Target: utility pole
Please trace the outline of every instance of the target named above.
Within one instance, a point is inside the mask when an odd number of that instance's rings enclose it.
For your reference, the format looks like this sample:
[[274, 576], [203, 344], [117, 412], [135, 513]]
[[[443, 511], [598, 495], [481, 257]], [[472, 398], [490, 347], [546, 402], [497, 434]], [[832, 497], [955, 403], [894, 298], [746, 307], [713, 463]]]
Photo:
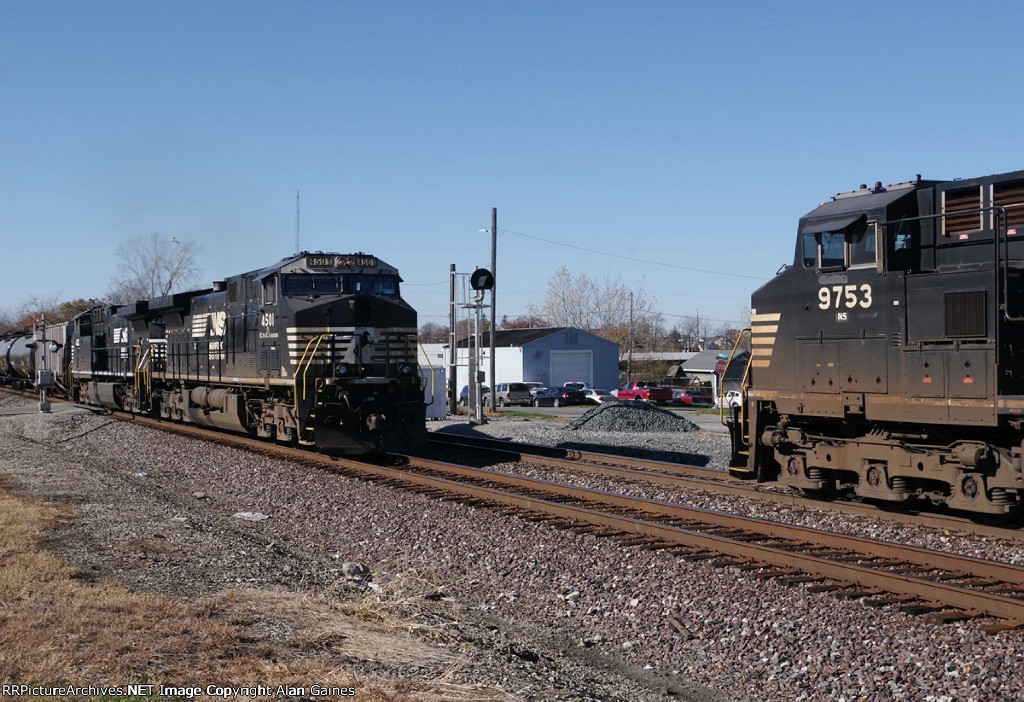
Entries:
[[300, 193], [297, 189], [296, 196], [295, 230], [295, 250], [296, 254], [301, 253], [300, 244]]
[[633, 314], [634, 310], [633, 303], [633, 293], [631, 290], [629, 294], [630, 308], [629, 320], [628, 341], [628, 350], [626, 376], [626, 380], [627, 382], [631, 381], [631, 370], [633, 351], [633, 336], [634, 332], [633, 327]]
[[497, 225], [497, 209], [492, 207], [491, 230], [491, 273], [494, 284], [490, 291], [490, 361], [489, 365], [490, 377], [490, 384], [492, 391], [492, 412], [498, 412], [498, 404], [495, 399], [496, 392], [494, 387], [497, 385], [495, 376], [496, 314], [496, 280], [497, 276], [496, 267]]
[[450, 264], [450, 304], [449, 317], [450, 323], [449, 342], [448, 389], [448, 413], [456, 416], [458, 399], [457, 392], [457, 336], [456, 283], [457, 277], [455, 264]]

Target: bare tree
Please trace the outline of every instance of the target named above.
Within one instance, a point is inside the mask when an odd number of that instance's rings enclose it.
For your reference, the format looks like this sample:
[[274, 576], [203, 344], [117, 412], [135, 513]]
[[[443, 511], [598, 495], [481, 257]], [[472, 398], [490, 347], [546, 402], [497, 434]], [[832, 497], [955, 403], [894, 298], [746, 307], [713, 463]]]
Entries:
[[707, 349], [709, 340], [715, 335], [715, 331], [710, 320], [700, 317], [699, 312], [697, 315], [684, 317], [680, 328], [680, 343], [686, 351], [701, 351]]
[[418, 339], [420, 343], [445, 343], [449, 341], [449, 327], [432, 322], [426, 322], [419, 329]]
[[120, 262], [108, 294], [109, 301], [116, 304], [123, 304], [162, 296], [182, 290], [195, 283], [198, 277], [196, 259], [200, 246], [192, 240], [178, 240], [176, 237], [154, 232], [146, 236], [135, 237], [120, 246], [116, 252]]
[[500, 329], [517, 329], [540, 328], [550, 326], [547, 320], [535, 315], [522, 315], [510, 320], [507, 316], [503, 317], [499, 326]]
[[14, 310], [8, 310], [0, 311], [0, 333], [19, 331], [30, 328], [45, 316], [47, 323], [64, 322], [70, 320], [78, 314], [96, 305], [95, 301], [80, 299], [58, 302], [56, 297], [43, 297], [33, 296], [23, 302]]
[[627, 344], [631, 330], [634, 339], [651, 336], [652, 332], [661, 326], [661, 321], [654, 309], [654, 300], [646, 294], [642, 282], [634, 288], [627, 286], [619, 276], [599, 282], [582, 273], [574, 276], [563, 265], [548, 281], [547, 294], [539, 309], [530, 307], [531, 315], [544, 317], [553, 326], [572, 326], [622, 344]]

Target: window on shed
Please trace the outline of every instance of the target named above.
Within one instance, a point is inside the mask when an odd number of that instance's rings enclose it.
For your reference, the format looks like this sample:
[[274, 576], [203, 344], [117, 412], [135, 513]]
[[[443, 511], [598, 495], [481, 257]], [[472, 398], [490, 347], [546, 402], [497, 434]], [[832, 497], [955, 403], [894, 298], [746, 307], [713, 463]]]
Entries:
[[966, 232], [976, 231], [982, 228], [981, 187], [969, 187], [956, 190], [944, 191], [943, 196], [943, 234], [947, 237]]

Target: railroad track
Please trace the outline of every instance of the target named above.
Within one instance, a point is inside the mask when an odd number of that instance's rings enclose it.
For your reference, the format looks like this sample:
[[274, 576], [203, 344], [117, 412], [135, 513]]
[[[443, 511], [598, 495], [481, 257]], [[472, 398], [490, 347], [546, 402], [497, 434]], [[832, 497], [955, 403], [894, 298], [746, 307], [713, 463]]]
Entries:
[[999, 524], [984, 524], [956, 514], [933, 513], [912, 509], [901, 511], [886, 510], [874, 504], [850, 499], [823, 499], [808, 497], [787, 489], [740, 480], [719, 469], [596, 452], [520, 443], [504, 440], [431, 432], [429, 442], [442, 447], [463, 447], [476, 451], [487, 451], [506, 455], [508, 459], [536, 465], [555, 467], [574, 472], [587, 472], [617, 479], [698, 490], [811, 509], [823, 509], [845, 514], [885, 519], [899, 523], [945, 530], [953, 529], [975, 535], [1024, 541], [1024, 531], [1019, 523]]
[[269, 455], [297, 460], [355, 477], [485, 507], [504, 514], [616, 540], [620, 545], [667, 551], [686, 559], [711, 561], [750, 572], [752, 578], [776, 578], [787, 584], [806, 583], [810, 589], [835, 591], [838, 596], [865, 598], [873, 604], [894, 604], [912, 612], [928, 613], [935, 621], [987, 616], [1005, 620], [987, 628], [991, 630], [1024, 625], [1024, 568], [1001, 563], [699, 509], [671, 503], [408, 456], [402, 458], [404, 466], [383, 465], [326, 456], [299, 449], [228, 434], [214, 434], [199, 428], [129, 415], [127, 421]]
[[[688, 558], [715, 559], [722, 555], [735, 559], [731, 565], [758, 572], [758, 577], [777, 577], [789, 583], [828, 579], [831, 583], [818, 582], [814, 589], [842, 590], [845, 596], [868, 597], [881, 604], [899, 604], [909, 611], [928, 612], [936, 621], [986, 615], [1010, 621], [1000, 627], [1024, 625], [1024, 568], [990, 561], [684, 506], [680, 505], [411, 457], [410, 465], [392, 475], [393, 480], [416, 482], [430, 489], [462, 494], [525, 514], [538, 513], [551, 524], [615, 538], [629, 545], [678, 551]], [[422, 483], [410, 472], [415, 468]], [[431, 473], [442, 483], [430, 481]]]

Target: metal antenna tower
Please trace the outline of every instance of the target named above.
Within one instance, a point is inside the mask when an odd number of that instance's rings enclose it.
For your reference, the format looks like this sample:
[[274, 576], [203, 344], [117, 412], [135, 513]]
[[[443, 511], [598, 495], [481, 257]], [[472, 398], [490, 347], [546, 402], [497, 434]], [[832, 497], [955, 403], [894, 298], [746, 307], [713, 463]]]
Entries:
[[295, 252], [298, 253], [301, 251], [300, 246], [300, 193], [297, 189], [296, 196], [295, 228]]

